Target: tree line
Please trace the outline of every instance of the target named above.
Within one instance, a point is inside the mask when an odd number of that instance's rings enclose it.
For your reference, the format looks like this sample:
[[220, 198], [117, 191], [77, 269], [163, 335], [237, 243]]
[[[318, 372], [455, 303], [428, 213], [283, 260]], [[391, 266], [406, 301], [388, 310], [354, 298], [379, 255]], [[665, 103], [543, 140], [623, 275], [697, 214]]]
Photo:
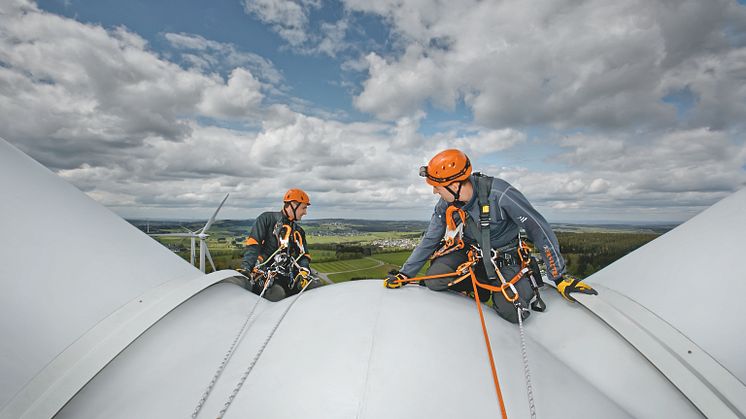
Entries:
[[598, 233], [584, 232], [580, 233], [570, 232], [556, 232], [562, 255], [566, 260], [568, 273], [581, 277], [587, 277], [600, 270], [629, 253], [661, 235], [657, 233], [618, 233], [610, 232]]

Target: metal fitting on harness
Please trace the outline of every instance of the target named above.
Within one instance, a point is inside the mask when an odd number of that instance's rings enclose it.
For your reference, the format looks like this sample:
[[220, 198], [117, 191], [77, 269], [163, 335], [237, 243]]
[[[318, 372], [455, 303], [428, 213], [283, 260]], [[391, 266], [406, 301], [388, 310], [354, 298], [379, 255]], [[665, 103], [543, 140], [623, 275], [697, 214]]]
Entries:
[[517, 257], [515, 257], [512, 253], [504, 252], [496, 252], [496, 255], [494, 256], [495, 262], [500, 268], [507, 266], [515, 265], [520, 262]]
[[[441, 248], [432, 254], [430, 258], [431, 260], [464, 248], [465, 244], [463, 240], [464, 228], [466, 221], [466, 215], [462, 208], [451, 205], [446, 209], [446, 230], [442, 242], [443, 244]], [[460, 219], [460, 223], [457, 224], [455, 217], [457, 214]]]
[[[501, 292], [506, 300], [510, 302], [516, 302], [519, 296], [518, 292], [513, 283], [506, 281], [501, 272], [500, 271], [500, 266], [498, 266], [498, 260], [499, 256], [502, 252], [498, 250], [494, 249], [490, 249], [490, 260], [496, 272], [501, 283]], [[524, 268], [521, 272], [518, 273], [521, 275], [528, 271]], [[508, 295], [507, 289], [509, 289], [512, 295]]]
[[482, 205], [479, 218], [480, 218], [480, 226], [483, 228], [489, 228], [490, 224], [490, 207], [487, 203], [487, 205]]
[[290, 269], [289, 262], [290, 256], [285, 253], [279, 253], [274, 256], [273, 270], [279, 274], [285, 276], [289, 276], [289, 267]]

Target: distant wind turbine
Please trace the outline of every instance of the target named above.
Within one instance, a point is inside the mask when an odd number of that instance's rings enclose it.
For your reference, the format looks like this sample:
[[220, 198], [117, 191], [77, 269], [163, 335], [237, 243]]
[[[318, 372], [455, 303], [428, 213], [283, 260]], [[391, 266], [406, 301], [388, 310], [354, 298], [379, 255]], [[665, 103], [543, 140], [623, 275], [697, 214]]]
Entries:
[[199, 239], [200, 243], [199, 268], [204, 274], [205, 270], [205, 256], [209, 261], [214, 272], [216, 268], [207, 245], [206, 240], [209, 236], [207, 232], [214, 222], [218, 213], [230, 194], [226, 194], [226, 195], [212, 216], [201, 229], [193, 231], [187, 230], [189, 232], [181, 233], [170, 233], [150, 234], [150, 236], [167, 237], [189, 237], [191, 240], [191, 247], [190, 262], [193, 266], [195, 262], [195, 248], [196, 240]]

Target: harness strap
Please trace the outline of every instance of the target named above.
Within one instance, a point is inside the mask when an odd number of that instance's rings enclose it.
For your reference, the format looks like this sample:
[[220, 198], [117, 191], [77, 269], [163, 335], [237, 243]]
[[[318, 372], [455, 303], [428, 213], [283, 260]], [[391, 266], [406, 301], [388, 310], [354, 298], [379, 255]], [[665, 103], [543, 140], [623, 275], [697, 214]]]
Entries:
[[[489, 195], [494, 178], [477, 173], [474, 178], [476, 182], [476, 190], [479, 209], [479, 224], [478, 226], [479, 234], [474, 237], [479, 237], [479, 244], [483, 251], [487, 251], [491, 249], [490, 228], [490, 210]], [[486, 256], [482, 259], [488, 279], [492, 282], [498, 279], [497, 273]]]

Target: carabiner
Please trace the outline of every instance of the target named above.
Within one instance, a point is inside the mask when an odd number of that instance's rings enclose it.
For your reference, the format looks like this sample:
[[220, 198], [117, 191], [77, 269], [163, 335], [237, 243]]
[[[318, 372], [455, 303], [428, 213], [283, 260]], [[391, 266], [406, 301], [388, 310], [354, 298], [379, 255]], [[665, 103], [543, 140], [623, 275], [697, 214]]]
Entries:
[[306, 253], [305, 248], [302, 237], [301, 232], [297, 230], [293, 232], [293, 239], [298, 247], [301, 255], [305, 254]]
[[[508, 302], [514, 303], [518, 300], [519, 295], [516, 289], [512, 283], [508, 283], [501, 286], [501, 292], [505, 298]], [[509, 297], [506, 291], [509, 288], [513, 294], [513, 298]]]
[[[278, 236], [279, 241], [280, 245], [280, 248], [284, 249], [289, 247], [289, 243], [290, 237], [292, 230], [291, 226], [287, 225], [288, 224], [283, 224], [280, 228], [280, 230]], [[287, 232], [283, 232], [284, 229]]]

